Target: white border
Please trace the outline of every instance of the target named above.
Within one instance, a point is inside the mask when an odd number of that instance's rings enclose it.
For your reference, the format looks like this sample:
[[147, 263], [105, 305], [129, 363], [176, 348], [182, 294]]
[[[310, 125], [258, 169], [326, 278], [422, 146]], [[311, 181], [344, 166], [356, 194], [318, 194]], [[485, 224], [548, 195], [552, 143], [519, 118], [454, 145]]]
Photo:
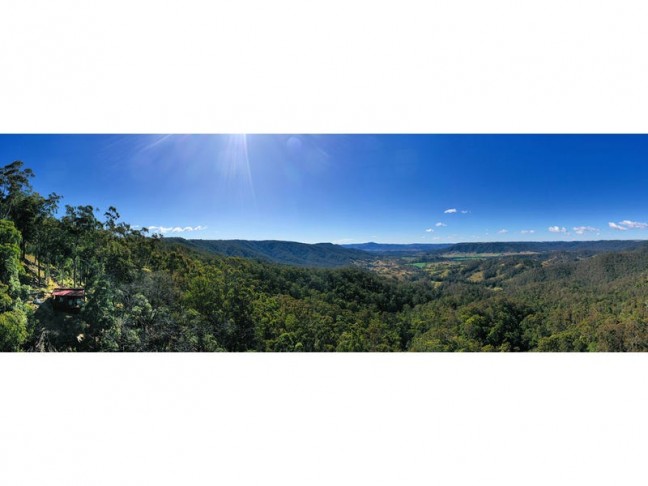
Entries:
[[307, 2], [296, 0], [185, 1], [119, 0], [99, 2], [30, 0], [23, 2], [3, 2], [0, 8], [0, 51], [2, 58], [0, 132], [151, 133], [299, 133], [416, 132], [431, 133], [646, 132], [647, 103], [645, 50], [648, 4], [640, 1], [604, 1], [549, 0], [532, 4], [503, 0], [456, 0], [452, 2], [322, 0]]
[[1, 473], [7, 484], [105, 485], [176, 484], [266, 484], [480, 484], [493, 485], [598, 484], [639, 484], [645, 473], [645, 438], [648, 432], [645, 410], [648, 391], [635, 371], [646, 366], [643, 355], [498, 355], [494, 354], [300, 355], [249, 354], [211, 355], [9, 355], [1, 355], [3, 432], [0, 438]]

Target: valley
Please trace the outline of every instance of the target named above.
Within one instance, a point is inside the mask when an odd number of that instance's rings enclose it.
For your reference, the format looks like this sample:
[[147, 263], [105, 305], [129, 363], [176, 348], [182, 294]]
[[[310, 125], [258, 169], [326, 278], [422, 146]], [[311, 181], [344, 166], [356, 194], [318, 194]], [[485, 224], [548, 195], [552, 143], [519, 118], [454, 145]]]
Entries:
[[30, 185], [34, 174], [19, 161], [0, 169], [0, 230], [0, 351], [135, 352], [331, 352], [638, 351], [648, 351], [648, 243], [638, 240], [461, 243], [449, 245], [395, 245], [372, 243], [348, 246], [269, 240], [210, 240], [173, 238], [124, 222], [114, 206], [102, 212], [92, 205], [66, 205], [64, 211], [58, 208], [62, 197], [53, 193], [45, 198]]

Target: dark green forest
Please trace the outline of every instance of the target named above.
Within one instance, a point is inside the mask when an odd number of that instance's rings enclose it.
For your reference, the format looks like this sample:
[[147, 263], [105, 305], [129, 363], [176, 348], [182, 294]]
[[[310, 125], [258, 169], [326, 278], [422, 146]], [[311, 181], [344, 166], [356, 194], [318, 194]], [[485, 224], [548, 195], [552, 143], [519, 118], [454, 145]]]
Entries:
[[[235, 257], [214, 253], [214, 244], [164, 238], [123, 222], [116, 208], [64, 205], [61, 194], [42, 195], [32, 189], [33, 172], [18, 161], [0, 169], [0, 351], [254, 351], [269, 352], [506, 351], [648, 351], [648, 246], [643, 243], [600, 243], [571, 249], [569, 243], [539, 252], [511, 253], [490, 245], [486, 249], [469, 246], [470, 256], [456, 258], [438, 252], [409, 257], [377, 255], [331, 245], [273, 244], [261, 246], [248, 243], [220, 244], [221, 252], [248, 252]], [[55, 312], [49, 295], [55, 287], [83, 287], [87, 296], [78, 313]]]
[[188, 240], [181, 238], [165, 238], [168, 245], [177, 244], [201, 252], [246, 258], [252, 258], [277, 263], [309, 267], [324, 267], [331, 268], [351, 265], [372, 259], [371, 255], [363, 251], [347, 248], [329, 243], [308, 244], [284, 241], [211, 240]]

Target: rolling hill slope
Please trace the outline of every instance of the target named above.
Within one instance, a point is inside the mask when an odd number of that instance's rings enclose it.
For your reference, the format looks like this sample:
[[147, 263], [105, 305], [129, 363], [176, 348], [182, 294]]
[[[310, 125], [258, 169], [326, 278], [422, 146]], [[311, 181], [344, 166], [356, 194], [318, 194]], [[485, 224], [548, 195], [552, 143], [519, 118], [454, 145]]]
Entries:
[[329, 243], [307, 244], [303, 243], [271, 240], [263, 241], [233, 240], [191, 240], [180, 238], [164, 238], [167, 244], [176, 244], [199, 251], [225, 256], [255, 259], [277, 263], [308, 267], [323, 267], [330, 268], [347, 266], [360, 261], [366, 261], [372, 259], [372, 255], [363, 251], [347, 248]]
[[405, 254], [410, 253], [433, 252], [433, 251], [444, 250], [454, 245], [452, 244], [389, 244], [371, 242], [367, 243], [341, 245], [345, 248], [359, 250], [376, 253], [387, 253], [385, 254], [401, 253]]
[[498, 242], [460, 243], [452, 245], [443, 250], [447, 253], [509, 253], [532, 252], [540, 253], [555, 252], [563, 252], [578, 251], [596, 253], [631, 250], [646, 246], [648, 242], [644, 240], [601, 240], [599, 241], [569, 241], [535, 242]]

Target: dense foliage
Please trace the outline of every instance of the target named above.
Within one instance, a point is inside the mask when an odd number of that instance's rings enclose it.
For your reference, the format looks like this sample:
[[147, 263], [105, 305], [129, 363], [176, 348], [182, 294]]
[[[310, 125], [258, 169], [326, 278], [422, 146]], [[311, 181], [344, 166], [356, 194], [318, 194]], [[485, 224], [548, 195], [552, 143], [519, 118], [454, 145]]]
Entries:
[[[362, 259], [344, 268], [310, 268], [272, 263], [264, 260], [223, 256], [177, 244], [122, 222], [115, 207], [102, 213], [92, 206], [67, 206], [59, 211], [60, 196], [54, 194], [44, 197], [34, 191], [29, 183], [34, 174], [17, 161], [0, 169], [0, 350], [7, 351], [550, 351], [648, 351], [648, 250], [643, 244], [632, 250], [595, 254], [573, 251], [453, 259], [434, 256], [415, 266], [391, 262], [396, 272], [378, 273], [362, 267]], [[88, 296], [78, 315], [54, 311], [47, 297], [55, 286], [83, 286]], [[300, 258], [311, 253], [301, 245], [277, 245], [283, 258]], [[318, 259], [327, 246], [315, 249]], [[343, 254], [335, 251], [330, 258], [334, 260]], [[301, 253], [290, 256], [290, 247]]]
[[281, 241], [213, 240], [187, 240], [180, 238], [167, 238], [165, 243], [171, 246], [180, 245], [201, 252], [237, 257], [257, 259], [270, 262], [309, 267], [341, 267], [368, 260], [371, 256], [364, 252], [329, 243], [307, 244], [295, 242]]

